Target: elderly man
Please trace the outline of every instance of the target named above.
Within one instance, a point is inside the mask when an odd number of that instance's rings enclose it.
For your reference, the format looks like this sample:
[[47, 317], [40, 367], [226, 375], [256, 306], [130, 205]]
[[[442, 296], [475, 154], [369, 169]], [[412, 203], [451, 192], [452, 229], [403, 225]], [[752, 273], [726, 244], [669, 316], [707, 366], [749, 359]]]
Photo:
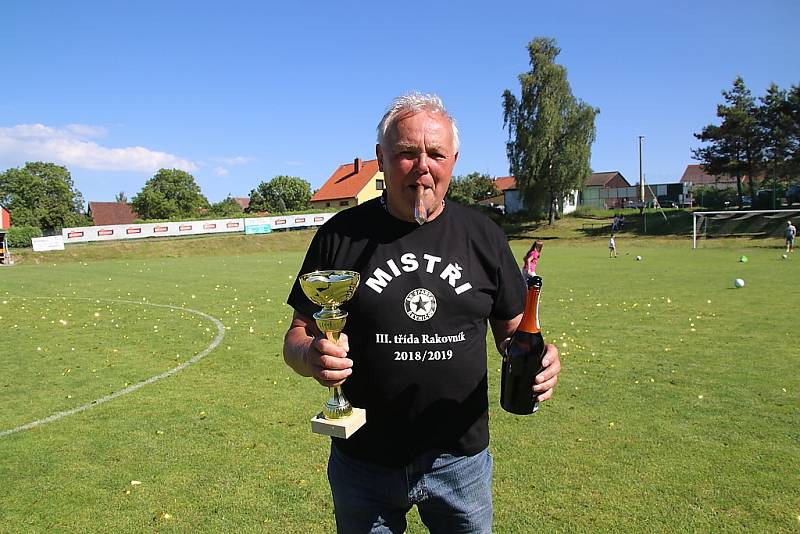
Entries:
[[[349, 269], [361, 273], [361, 285], [354, 298], [343, 306], [349, 313], [347, 325], [338, 345], [324, 338], [310, 317], [315, 310], [296, 282], [287, 302], [296, 310], [284, 342], [284, 360], [299, 374], [313, 377], [324, 386], [341, 385], [352, 404], [367, 409], [367, 424], [347, 440], [333, 437], [328, 467], [338, 532], [404, 532], [407, 512], [415, 504], [423, 521], [432, 532], [491, 532], [492, 518], [491, 484], [492, 459], [489, 453], [486, 329], [489, 322], [499, 350], [517, 327], [524, 306], [525, 286], [506, 238], [498, 226], [479, 213], [445, 199], [459, 151], [457, 126], [437, 96], [414, 93], [396, 98], [378, 125], [377, 159], [387, 184], [384, 196], [338, 213], [315, 234], [300, 273], [321, 269]], [[556, 347], [548, 344], [543, 369], [530, 388], [541, 402], [551, 397], [561, 365]]]

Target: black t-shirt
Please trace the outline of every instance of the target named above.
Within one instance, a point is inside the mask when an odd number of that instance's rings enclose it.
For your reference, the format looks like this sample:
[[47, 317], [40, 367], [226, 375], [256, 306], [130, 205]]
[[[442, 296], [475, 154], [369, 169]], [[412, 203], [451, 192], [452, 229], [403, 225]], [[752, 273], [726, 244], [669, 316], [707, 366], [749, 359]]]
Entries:
[[[319, 229], [310, 246], [300, 273], [321, 269], [348, 269], [361, 273], [360, 285], [353, 298], [341, 307], [349, 313], [344, 331], [348, 335], [353, 372], [342, 387], [353, 405], [367, 409], [367, 424], [347, 440], [337, 440], [336, 445], [353, 457], [385, 465], [404, 465], [425, 450], [436, 449], [460, 454], [473, 455], [488, 446], [487, 352], [486, 348], [487, 318], [508, 320], [523, 312], [525, 293], [524, 282], [502, 229], [482, 214], [449, 201], [440, 215], [422, 226], [393, 218], [376, 199], [338, 213]], [[289, 305], [310, 318], [319, 308], [305, 297], [296, 280], [288, 299]]]

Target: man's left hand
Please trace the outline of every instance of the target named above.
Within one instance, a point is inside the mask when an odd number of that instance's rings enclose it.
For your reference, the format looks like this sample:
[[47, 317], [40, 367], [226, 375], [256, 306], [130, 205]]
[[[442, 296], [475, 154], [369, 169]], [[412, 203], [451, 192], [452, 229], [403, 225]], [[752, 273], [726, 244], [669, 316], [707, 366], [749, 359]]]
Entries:
[[546, 353], [542, 361], [543, 369], [535, 378], [534, 392], [537, 393], [537, 401], [542, 402], [550, 398], [556, 385], [561, 368], [558, 348], [552, 344], [546, 344]]

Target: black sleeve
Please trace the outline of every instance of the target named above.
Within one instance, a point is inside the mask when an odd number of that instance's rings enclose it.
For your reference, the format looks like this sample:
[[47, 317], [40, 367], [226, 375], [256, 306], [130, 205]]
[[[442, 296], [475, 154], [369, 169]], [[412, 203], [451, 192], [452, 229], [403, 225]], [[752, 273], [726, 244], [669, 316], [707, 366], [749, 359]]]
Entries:
[[498, 273], [497, 277], [498, 285], [495, 301], [491, 313], [491, 318], [499, 320], [509, 320], [522, 313], [525, 304], [526, 288], [524, 278], [509, 246], [507, 238], [500, 230], [499, 235], [494, 242], [498, 244], [497, 256], [499, 259], [497, 267]]

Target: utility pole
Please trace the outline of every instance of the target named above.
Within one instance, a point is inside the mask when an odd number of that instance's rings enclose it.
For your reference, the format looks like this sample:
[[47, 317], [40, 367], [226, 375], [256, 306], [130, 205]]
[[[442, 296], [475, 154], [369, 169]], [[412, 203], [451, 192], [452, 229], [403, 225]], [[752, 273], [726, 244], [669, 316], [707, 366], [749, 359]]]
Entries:
[[639, 142], [639, 167], [640, 189], [640, 200], [644, 206], [645, 198], [645, 191], [643, 174], [642, 159], [642, 142], [645, 136], [638, 136]]
[[647, 230], [646, 225], [645, 202], [645, 194], [644, 179], [642, 163], [642, 142], [645, 136], [638, 136], [639, 144], [639, 174], [640, 182], [639, 180], [640, 188], [640, 213], [643, 219], [643, 230], [646, 235]]

